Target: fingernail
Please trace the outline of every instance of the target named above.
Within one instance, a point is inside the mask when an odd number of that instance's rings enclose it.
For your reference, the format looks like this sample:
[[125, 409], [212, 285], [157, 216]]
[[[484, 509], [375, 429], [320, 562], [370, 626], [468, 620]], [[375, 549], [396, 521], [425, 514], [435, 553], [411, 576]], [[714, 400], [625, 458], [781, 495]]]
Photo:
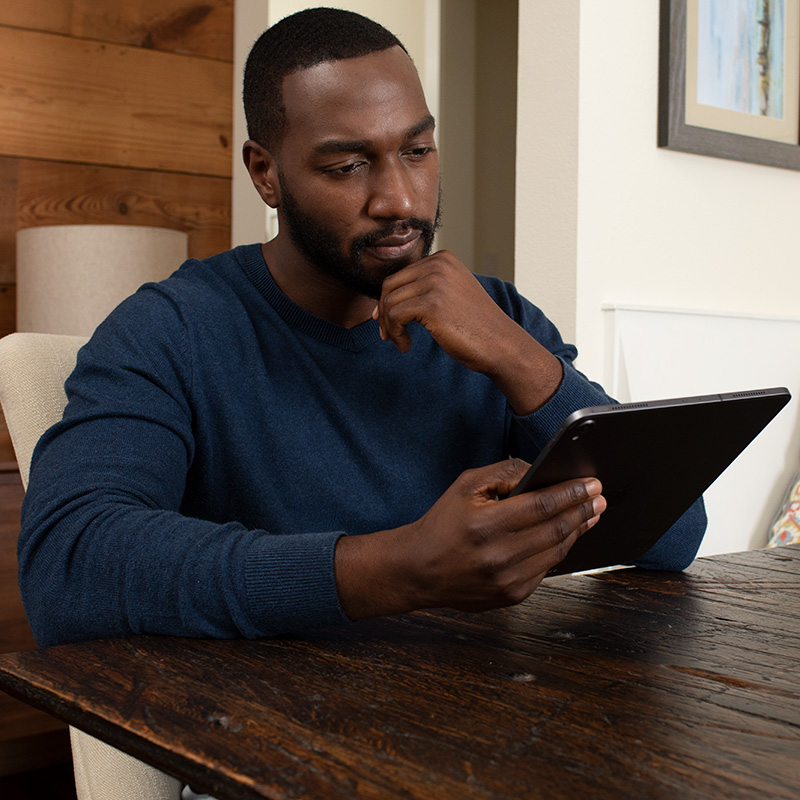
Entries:
[[586, 490], [589, 495], [599, 495], [602, 489], [600, 482], [596, 479], [592, 478], [585, 482], [585, 486]]
[[592, 509], [595, 514], [600, 515], [606, 508], [607, 504], [605, 498], [601, 495], [595, 497], [592, 501]]

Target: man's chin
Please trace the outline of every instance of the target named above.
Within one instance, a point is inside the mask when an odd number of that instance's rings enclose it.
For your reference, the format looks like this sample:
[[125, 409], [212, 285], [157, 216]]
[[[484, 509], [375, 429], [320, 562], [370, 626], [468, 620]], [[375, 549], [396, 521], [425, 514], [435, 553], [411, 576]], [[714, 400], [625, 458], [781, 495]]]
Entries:
[[363, 253], [359, 259], [359, 268], [357, 272], [339, 276], [340, 280], [346, 287], [372, 299], [379, 300], [381, 296], [384, 281], [389, 277], [421, 259], [421, 256], [403, 258], [392, 261], [368, 259]]

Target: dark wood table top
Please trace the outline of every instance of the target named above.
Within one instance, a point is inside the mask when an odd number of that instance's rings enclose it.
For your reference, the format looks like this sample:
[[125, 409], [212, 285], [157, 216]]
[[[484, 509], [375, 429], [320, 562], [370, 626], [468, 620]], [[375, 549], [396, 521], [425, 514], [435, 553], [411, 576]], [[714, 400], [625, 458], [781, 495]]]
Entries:
[[548, 579], [523, 606], [475, 615], [447, 612], [417, 613], [294, 638], [253, 641], [211, 641], [148, 636], [86, 643], [0, 656], [0, 687], [220, 798], [495, 798], [798, 798], [800, 794], [800, 546], [700, 559], [684, 574], [621, 571]]

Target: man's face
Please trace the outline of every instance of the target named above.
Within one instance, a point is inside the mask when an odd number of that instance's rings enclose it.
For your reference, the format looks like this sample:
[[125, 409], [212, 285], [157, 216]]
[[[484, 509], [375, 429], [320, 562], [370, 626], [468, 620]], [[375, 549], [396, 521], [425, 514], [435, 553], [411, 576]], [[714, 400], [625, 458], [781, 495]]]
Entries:
[[378, 299], [384, 277], [429, 254], [439, 215], [439, 180], [438, 159], [433, 138], [434, 121], [429, 113], [415, 67], [399, 47], [358, 58], [327, 62], [286, 77], [283, 90], [288, 126], [278, 154], [281, 196], [279, 217], [299, 255], [319, 271], [334, 277], [355, 292]]

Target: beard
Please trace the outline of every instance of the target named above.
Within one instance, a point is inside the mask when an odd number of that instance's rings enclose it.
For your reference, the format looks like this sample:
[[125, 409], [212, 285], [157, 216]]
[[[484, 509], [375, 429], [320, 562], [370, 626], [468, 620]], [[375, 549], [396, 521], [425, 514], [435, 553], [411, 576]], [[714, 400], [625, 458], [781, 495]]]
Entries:
[[[338, 280], [342, 285], [356, 293], [376, 300], [380, 299], [383, 282], [390, 275], [430, 254], [435, 233], [440, 223], [440, 202], [433, 220], [415, 217], [392, 223], [370, 233], [359, 236], [347, 243], [333, 231], [321, 224], [312, 216], [301, 209], [279, 173], [281, 193], [281, 211], [290, 238], [301, 253], [319, 271]], [[422, 243], [421, 255], [408, 257], [383, 264], [382, 268], [366, 271], [363, 262], [363, 251], [384, 238], [410, 229], [419, 230]]]

